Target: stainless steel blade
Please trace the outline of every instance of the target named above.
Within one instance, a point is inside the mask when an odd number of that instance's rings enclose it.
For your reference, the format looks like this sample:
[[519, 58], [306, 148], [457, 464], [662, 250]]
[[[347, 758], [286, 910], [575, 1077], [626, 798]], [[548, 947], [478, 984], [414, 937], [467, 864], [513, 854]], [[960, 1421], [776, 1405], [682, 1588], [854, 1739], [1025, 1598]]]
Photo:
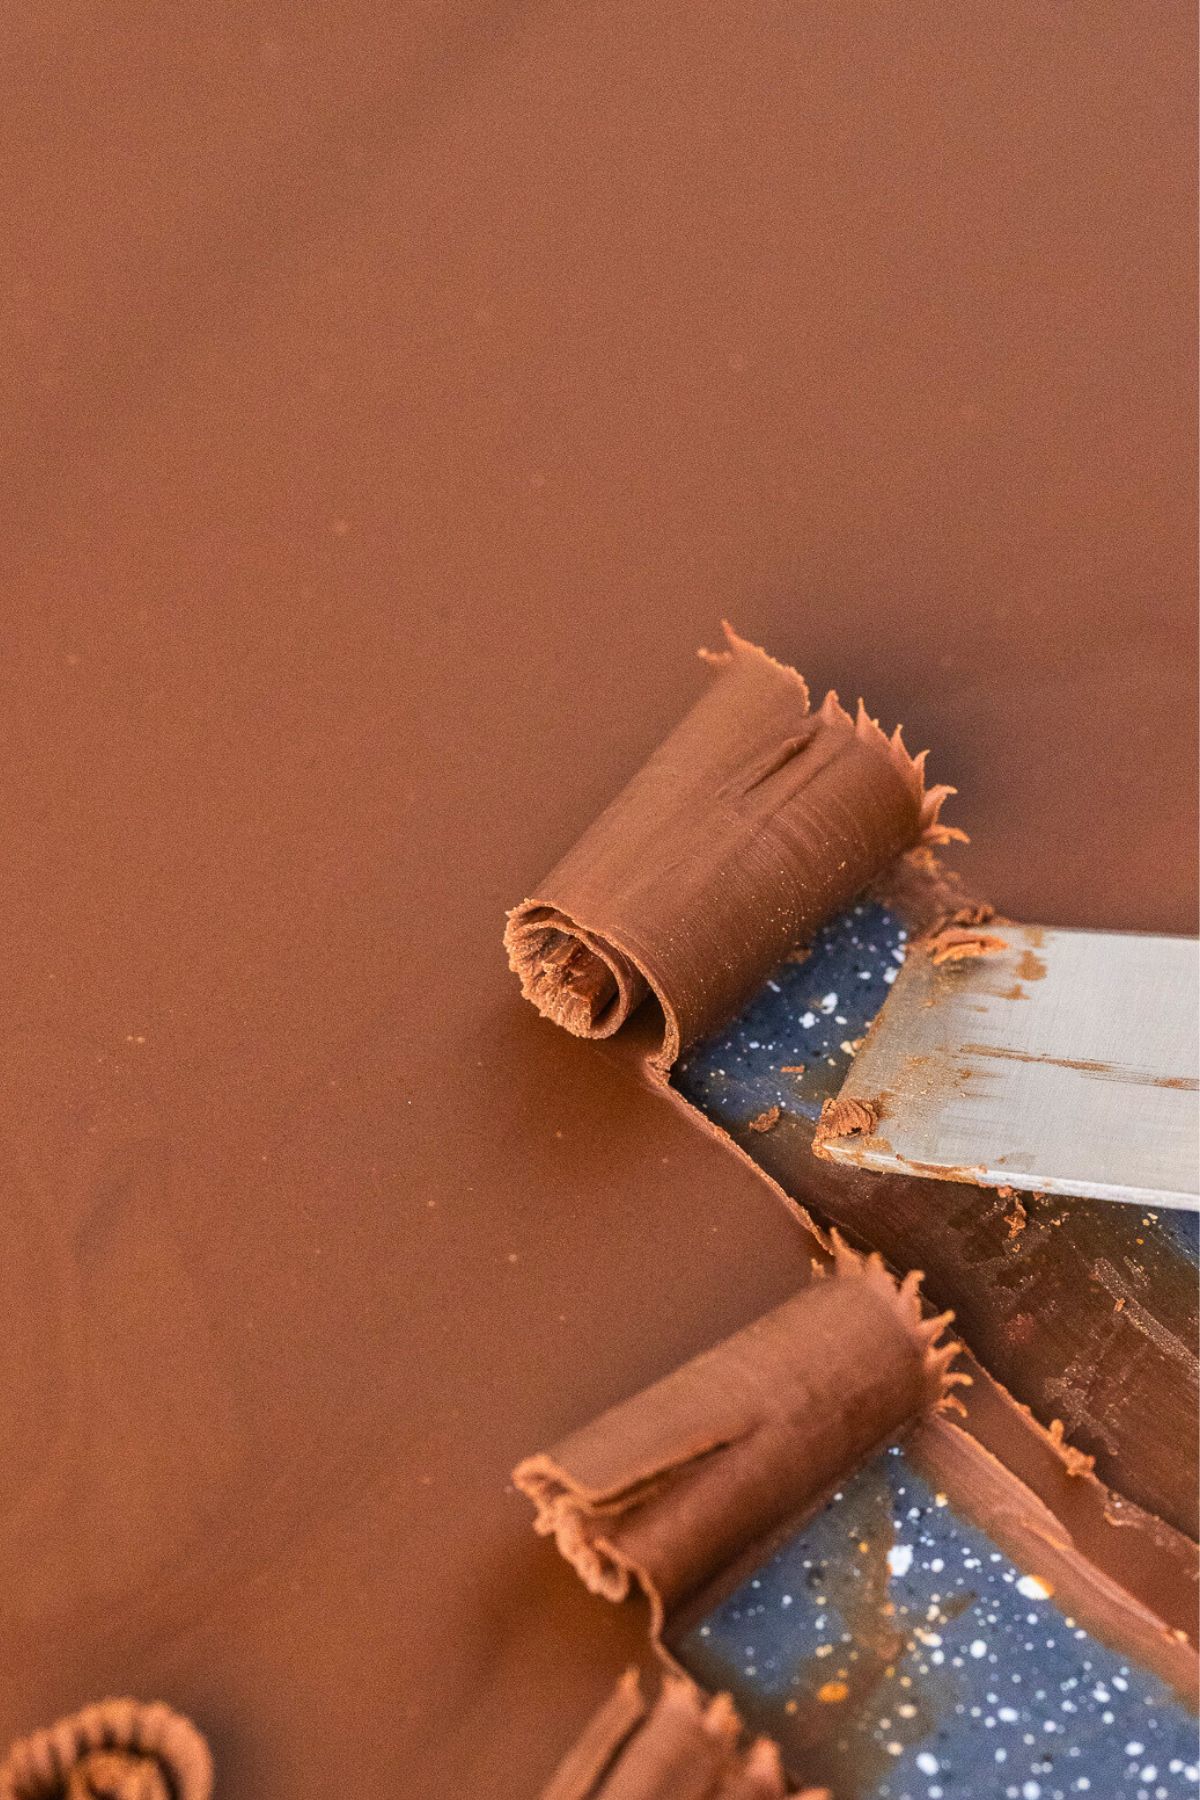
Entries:
[[1196, 1209], [1200, 1202], [1200, 961], [1196, 939], [999, 924], [1004, 950], [940, 967], [919, 951], [910, 953], [876, 1022], [851, 1067], [839, 1097], [874, 1102], [880, 1114], [876, 1135], [830, 1139], [825, 1152], [839, 1161], [948, 1179], [1163, 1207]]

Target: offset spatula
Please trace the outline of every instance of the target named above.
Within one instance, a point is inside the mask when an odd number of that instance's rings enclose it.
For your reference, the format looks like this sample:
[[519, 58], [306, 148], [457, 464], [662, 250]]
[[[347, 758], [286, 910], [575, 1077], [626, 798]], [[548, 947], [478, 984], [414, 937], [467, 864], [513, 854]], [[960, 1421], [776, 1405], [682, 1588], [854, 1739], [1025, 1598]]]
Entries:
[[854, 1060], [838, 1100], [865, 1102], [855, 1134], [825, 1138], [822, 1154], [869, 1168], [1167, 1208], [1200, 1207], [1200, 959], [1197, 940], [1004, 924], [988, 926], [1002, 944], [986, 954], [940, 963], [917, 947], [910, 953], [877, 1020]]

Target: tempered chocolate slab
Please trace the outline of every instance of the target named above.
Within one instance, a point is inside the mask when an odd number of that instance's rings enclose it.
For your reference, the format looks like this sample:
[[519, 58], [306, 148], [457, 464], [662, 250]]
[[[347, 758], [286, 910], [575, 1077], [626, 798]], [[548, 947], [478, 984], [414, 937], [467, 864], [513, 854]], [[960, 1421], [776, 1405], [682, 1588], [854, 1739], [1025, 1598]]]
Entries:
[[442, 6], [46, 0], [8, 16], [0, 126], [6, 174], [4, 647], [0, 1344], [0, 1743], [110, 1691], [164, 1696], [211, 1737], [223, 1800], [476, 1792], [529, 1800], [645, 1637], [635, 1610], [601, 1607], [529, 1531], [527, 1503], [504, 1490], [513, 1461], [785, 1298], [808, 1260], [784, 1208], [716, 1143], [522, 1006], [496, 947], [496, 920], [615, 795], [700, 690], [691, 655], [725, 613], [823, 686], [851, 681], [960, 782], [971, 886], [1020, 918], [1189, 932], [1195, 913], [1194, 767], [1179, 745], [1194, 680], [1193, 416], [1181, 368], [1193, 353], [1193, 18], [1185, 8], [907, 5]]
[[[782, 964], [729, 1029], [689, 1051], [673, 1076], [676, 1084], [814, 1215], [882, 1251], [896, 1266], [923, 1268], [930, 1298], [955, 1310], [957, 1325], [983, 1365], [1044, 1421], [1059, 1419], [1071, 1441], [1096, 1458], [1097, 1471], [1116, 1489], [1194, 1536], [1197, 1528], [1197, 1217], [1150, 1213], [1096, 1201], [998, 1194], [978, 1187], [851, 1170], [815, 1161], [811, 1152], [812, 1126], [825, 1099], [835, 1093], [902, 957], [907, 933], [893, 912], [865, 902], [822, 932], [807, 960]], [[776, 1108], [769, 1130], [761, 1123]]]
[[886, 1454], [845, 1484], [824, 1511], [711, 1615], [672, 1643], [682, 1663], [705, 1685], [730, 1691], [752, 1727], [776, 1736], [788, 1766], [867, 1800], [926, 1800], [932, 1795], [1036, 1796], [1038, 1800], [1073, 1800], [1087, 1793], [1125, 1800], [1161, 1791], [1167, 1800], [1193, 1795], [1198, 1781], [1196, 1716], [1160, 1677], [1090, 1634], [1046, 1579], [1009, 1554], [904, 1447]]

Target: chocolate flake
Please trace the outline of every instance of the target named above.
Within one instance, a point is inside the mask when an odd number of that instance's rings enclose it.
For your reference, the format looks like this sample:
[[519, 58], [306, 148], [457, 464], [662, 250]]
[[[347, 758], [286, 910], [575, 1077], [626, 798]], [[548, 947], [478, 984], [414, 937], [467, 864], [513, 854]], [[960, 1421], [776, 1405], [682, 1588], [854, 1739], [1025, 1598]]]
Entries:
[[1002, 952], [1007, 946], [1007, 940], [974, 927], [946, 926], [931, 938], [924, 940], [922, 946], [934, 965], [939, 967]]
[[760, 1133], [770, 1132], [779, 1123], [782, 1108], [776, 1103], [764, 1110], [748, 1121], [748, 1129]]

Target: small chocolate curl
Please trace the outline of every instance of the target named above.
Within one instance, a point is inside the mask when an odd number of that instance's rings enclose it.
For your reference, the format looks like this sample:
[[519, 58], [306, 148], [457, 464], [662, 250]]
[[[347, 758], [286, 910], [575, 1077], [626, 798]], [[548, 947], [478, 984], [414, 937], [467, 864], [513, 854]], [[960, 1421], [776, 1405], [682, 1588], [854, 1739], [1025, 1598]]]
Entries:
[[204, 1738], [190, 1720], [161, 1703], [146, 1704], [130, 1699], [110, 1699], [87, 1707], [13, 1744], [0, 1768], [0, 1800], [211, 1800], [213, 1777], [211, 1757]]
[[717, 671], [706, 693], [526, 902], [510, 913], [504, 943], [525, 995], [544, 1016], [577, 1035], [603, 1038], [615, 1033], [650, 993], [663, 1010], [663, 1039], [652, 1061], [660, 1074], [672, 1065], [681, 1047], [724, 1025], [779, 962], [913, 847], [963, 835], [940, 823], [940, 807], [952, 788], [924, 786], [924, 755], [910, 756], [898, 730], [889, 738], [861, 704], [852, 717], [831, 692], [814, 712], [802, 677], [725, 627], [728, 650], [707, 658]]
[[812, 1146], [814, 1153], [821, 1156], [825, 1144], [830, 1140], [853, 1135], [872, 1136], [878, 1128], [880, 1115], [878, 1102], [854, 1098], [831, 1097], [824, 1102]]
[[833, 1271], [746, 1328], [516, 1469], [513, 1481], [536, 1506], [535, 1529], [554, 1539], [590, 1589], [611, 1600], [622, 1600], [636, 1581], [650, 1598], [656, 1636], [672, 1613], [753, 1553], [760, 1561], [843, 1480], [920, 1418], [951, 1403], [951, 1387], [969, 1378], [948, 1368], [960, 1346], [939, 1341], [950, 1316], [923, 1318], [915, 1272], [898, 1284], [877, 1257], [862, 1258], [836, 1239]]
[[[690, 1680], [667, 1677], [652, 1708], [643, 1698], [636, 1670], [629, 1670], [587, 1726], [544, 1791], [541, 1800], [782, 1800], [786, 1790], [778, 1748], [764, 1737], [743, 1748], [741, 1723], [730, 1698], [724, 1694], [708, 1701]], [[821, 1800], [818, 1790], [807, 1790], [798, 1800]]]

